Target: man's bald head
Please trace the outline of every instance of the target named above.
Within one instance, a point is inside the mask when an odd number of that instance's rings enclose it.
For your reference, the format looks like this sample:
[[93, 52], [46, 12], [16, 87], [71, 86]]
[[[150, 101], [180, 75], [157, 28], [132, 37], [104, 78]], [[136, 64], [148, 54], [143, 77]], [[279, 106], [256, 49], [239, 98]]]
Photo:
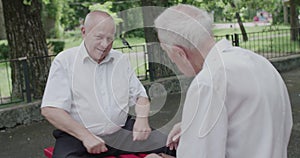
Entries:
[[109, 23], [113, 25], [115, 27], [114, 21], [113, 19], [107, 12], [96, 10], [97, 11], [93, 11], [89, 13], [88, 13], [84, 21], [83, 27], [85, 28], [86, 32], [87, 33], [95, 27], [95, 26], [100, 25], [104, 23]]
[[88, 53], [93, 59], [99, 63], [108, 55], [112, 47], [114, 36], [116, 29], [115, 24], [113, 19], [108, 13], [101, 11], [91, 11], [86, 17], [83, 25], [81, 29], [82, 36], [84, 40], [84, 43]]

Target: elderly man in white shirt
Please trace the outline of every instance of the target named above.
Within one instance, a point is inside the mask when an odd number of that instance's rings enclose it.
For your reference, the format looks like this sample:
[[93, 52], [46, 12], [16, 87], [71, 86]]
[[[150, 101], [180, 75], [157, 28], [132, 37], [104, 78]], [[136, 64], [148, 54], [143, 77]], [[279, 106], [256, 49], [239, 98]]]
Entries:
[[[115, 32], [115, 24], [111, 16], [104, 12], [100, 11], [93, 11], [87, 15], [81, 31], [84, 40], [79, 47], [75, 47], [64, 51], [58, 54], [52, 63], [41, 106], [41, 111], [43, 116], [58, 129], [53, 132], [56, 142], [53, 157], [76, 157], [116, 155], [126, 152], [140, 152], [153, 151], [162, 152], [167, 137], [156, 131], [151, 132], [148, 122], [148, 116], [150, 105], [145, 89], [136, 76], [130, 65], [129, 60], [121, 53], [114, 50], [111, 50]], [[136, 118], [135, 122], [128, 118], [129, 107], [135, 105], [135, 110]]]
[[[162, 47], [184, 75], [189, 76], [195, 76], [188, 90], [184, 105], [181, 123], [175, 125], [168, 136], [167, 145], [171, 148], [177, 148], [177, 157], [182, 158], [287, 158], [287, 148], [292, 127], [292, 117], [290, 101], [286, 86], [280, 75], [270, 62], [263, 57], [252, 52], [238, 47], [234, 47], [225, 39], [215, 43], [212, 31], [212, 22], [210, 17], [205, 11], [189, 5], [178, 5], [167, 9], [156, 19], [155, 24]], [[159, 155], [151, 154], [147, 158], [164, 157], [171, 157], [165, 154]]]

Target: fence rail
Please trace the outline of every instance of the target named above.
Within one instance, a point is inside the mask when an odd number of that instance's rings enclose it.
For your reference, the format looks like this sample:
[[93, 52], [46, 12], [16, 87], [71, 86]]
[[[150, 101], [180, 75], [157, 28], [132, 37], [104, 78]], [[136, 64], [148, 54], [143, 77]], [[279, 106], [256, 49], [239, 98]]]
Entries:
[[148, 80], [149, 76], [148, 59], [148, 55], [147, 51], [146, 44], [142, 44], [138, 45], [132, 45], [131, 48], [125, 47], [118, 47], [112, 48], [119, 51], [120, 51], [126, 55], [127, 55], [136, 74], [140, 80]]
[[[249, 40], [243, 40], [242, 34], [231, 34], [223, 36], [214, 36], [217, 41], [223, 38], [226, 38], [231, 41], [234, 46], [239, 46], [253, 51], [269, 59], [287, 56], [295, 54], [300, 54], [300, 28], [295, 28], [291, 29], [267, 29], [262, 32], [255, 32], [247, 34]], [[29, 78], [25, 76], [27, 76], [31, 69], [28, 63], [30, 62], [28, 58], [21, 58], [17, 59], [9, 60], [4, 60], [0, 61], [0, 105], [18, 102], [22, 102], [26, 101], [30, 103], [32, 95], [31, 94], [34, 89], [30, 88], [31, 83]], [[169, 75], [173, 75], [163, 64], [161, 69], [156, 66], [151, 69], [153, 66], [151, 62], [149, 64], [149, 56], [152, 52], [148, 52], [146, 43], [139, 45], [132, 45], [131, 49], [127, 47], [118, 47], [113, 49], [123, 52], [129, 59], [136, 74], [140, 80], [156, 79], [169, 76], [162, 71], [168, 71]], [[18, 65], [24, 77], [20, 79], [21, 87], [23, 92], [21, 96], [17, 97], [13, 97], [12, 93], [11, 66], [12, 64]], [[164, 53], [160, 50], [156, 50], [160, 52], [155, 54], [155, 56], [158, 60], [165, 60], [165, 59], [161, 53]], [[49, 56], [45, 57], [38, 57], [35, 59], [49, 58], [52, 60], [53, 56]], [[156, 69], [160, 69], [159, 75], [155, 76]], [[292, 37], [295, 40], [291, 40]], [[164, 58], [164, 59], [159, 59], [160, 58]]]
[[[263, 56], [268, 59], [282, 57], [300, 53], [300, 28], [284, 29], [274, 29], [271, 28], [267, 29], [262, 32], [257, 32], [247, 33], [248, 38], [247, 42], [243, 40], [243, 35], [241, 34], [237, 34], [225, 35], [225, 36], [228, 40], [232, 41], [232, 45], [237, 46], [254, 51], [254, 52]], [[291, 40], [292, 31], [294, 34], [295, 32], [295, 39]], [[224, 38], [224, 36], [216, 36], [215, 38], [218, 40], [222, 38]]]

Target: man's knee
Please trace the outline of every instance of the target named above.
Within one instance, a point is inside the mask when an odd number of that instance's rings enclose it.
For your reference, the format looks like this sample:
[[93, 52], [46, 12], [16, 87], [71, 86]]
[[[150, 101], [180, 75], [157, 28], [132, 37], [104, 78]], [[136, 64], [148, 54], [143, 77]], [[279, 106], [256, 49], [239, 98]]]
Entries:
[[53, 136], [54, 136], [56, 140], [53, 153], [53, 158], [63, 158], [68, 157], [72, 158], [81, 157], [85, 154], [87, 154], [87, 152], [81, 141], [74, 137], [60, 130], [54, 130], [53, 132]]

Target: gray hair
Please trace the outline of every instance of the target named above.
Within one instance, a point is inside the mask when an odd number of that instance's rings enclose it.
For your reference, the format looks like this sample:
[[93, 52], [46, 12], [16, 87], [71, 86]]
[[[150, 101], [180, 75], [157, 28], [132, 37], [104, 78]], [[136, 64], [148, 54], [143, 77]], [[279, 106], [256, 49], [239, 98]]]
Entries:
[[161, 42], [171, 45], [179, 45], [188, 48], [193, 49], [191, 48], [199, 49], [206, 43], [204, 42], [210, 39], [208, 38], [212, 38], [212, 20], [206, 11], [200, 9], [190, 5], [179, 4], [181, 5], [174, 6], [167, 9], [157, 17], [154, 23], [155, 26], [159, 35], [159, 38]]

